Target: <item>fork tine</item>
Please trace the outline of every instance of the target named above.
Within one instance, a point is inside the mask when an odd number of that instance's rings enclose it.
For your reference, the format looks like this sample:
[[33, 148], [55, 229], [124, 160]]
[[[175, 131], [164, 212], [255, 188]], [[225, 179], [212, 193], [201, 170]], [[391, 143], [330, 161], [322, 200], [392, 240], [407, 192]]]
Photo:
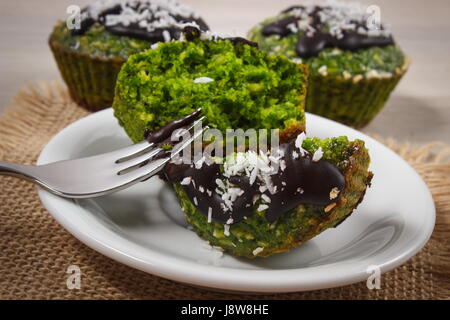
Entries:
[[[131, 160], [132, 159], [136, 157], [138, 157], [152, 150], [152, 146], [154, 146], [154, 143], [149, 143], [145, 140], [128, 147], [120, 150], [117, 156], [121, 157], [115, 161], [117, 162], [115, 163], [120, 163]], [[186, 130], [190, 130], [196, 126], [197, 124], [205, 119], [204, 115], [197, 120], [192, 123]]]
[[129, 170], [130, 170], [139, 165], [143, 164], [147, 161], [151, 160], [151, 158], [159, 154], [164, 149], [160, 148], [156, 148], [147, 153], [143, 153], [142, 155], [135, 157], [130, 160], [116, 164], [117, 170], [119, 175], [124, 173], [126, 173], [122, 171]]
[[[202, 122], [202, 121], [207, 117], [203, 116], [201, 117], [197, 120], [192, 123], [189, 127], [185, 128], [179, 128], [183, 130], [183, 132], [189, 131], [193, 129], [197, 124]], [[180, 129], [177, 129], [173, 132], [177, 132], [175, 131]], [[204, 131], [202, 130], [200, 133], [201, 133]], [[194, 131], [194, 135], [196, 134]], [[182, 135], [183, 134], [179, 135], [182, 136]]]
[[187, 147], [195, 140], [205, 132], [210, 127], [206, 126], [201, 130], [194, 132], [193, 136], [180, 144], [179, 147], [173, 149], [170, 156], [152, 161], [148, 163], [148, 164], [119, 176], [125, 178], [130, 181], [125, 184], [128, 185], [133, 184], [140, 181], [147, 179], [152, 176], [159, 172], [174, 156], [182, 151]]
[[110, 155], [112, 155], [116, 154], [120, 158], [115, 161], [116, 163], [120, 163], [128, 160], [147, 152], [151, 150], [154, 145], [154, 143], [149, 143], [145, 140], [142, 141], [125, 148], [111, 152]]
[[[175, 146], [171, 153], [170, 158], [171, 159], [182, 151], [188, 146], [192, 144], [192, 142], [193, 142], [207, 130], [209, 129], [209, 126], [205, 126], [200, 130], [196, 132], [194, 132], [193, 136], [186, 141], [181, 144]], [[191, 126], [194, 127], [194, 126], [195, 125]]]
[[187, 131], [190, 131], [191, 130], [199, 123], [203, 121], [206, 117], [207, 116], [203, 116], [201, 117], [195, 121], [189, 126], [187, 128], [183, 128]]
[[[117, 170], [118, 170], [117, 174], [122, 175], [130, 172], [144, 166], [148, 165], [149, 161], [151, 161], [151, 158], [157, 155], [163, 151], [163, 149], [158, 147], [150, 152], [141, 155], [128, 161], [122, 163], [118, 166]], [[180, 152], [186, 147], [192, 143], [195, 139], [205, 131], [207, 127], [199, 131], [194, 132], [193, 136], [186, 141], [182, 141], [182, 143], [177, 145], [173, 148], [171, 152], [170, 159]], [[192, 128], [196, 125], [194, 124], [188, 128]]]

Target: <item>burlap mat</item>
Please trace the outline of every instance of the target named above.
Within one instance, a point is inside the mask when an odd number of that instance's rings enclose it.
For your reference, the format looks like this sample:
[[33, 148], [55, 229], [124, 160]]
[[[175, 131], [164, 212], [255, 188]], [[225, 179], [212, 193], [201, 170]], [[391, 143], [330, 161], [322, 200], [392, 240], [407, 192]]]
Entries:
[[[41, 205], [34, 184], [10, 177], [0, 176], [0, 298], [7, 299], [21, 298], [34, 299], [235, 299], [241, 298], [254, 299], [448, 299], [450, 295], [450, 257], [449, 253], [450, 223], [450, 147], [442, 143], [433, 143], [418, 147], [397, 144], [393, 141], [383, 141], [413, 165], [426, 181], [433, 194], [437, 209], [437, 221], [434, 233], [425, 248], [407, 263], [382, 276], [381, 290], [368, 290], [365, 282], [338, 288], [309, 292], [272, 295], [240, 295], [213, 292], [184, 285], [141, 272], [116, 262], [88, 248], [58, 225]], [[15, 98], [13, 104], [0, 118], [0, 160], [31, 164], [36, 160], [41, 150], [50, 138], [70, 123], [89, 114], [71, 101], [63, 85], [43, 83], [23, 90]], [[66, 285], [67, 276], [66, 271], [69, 265], [79, 265], [82, 273], [81, 289], [68, 289]]]

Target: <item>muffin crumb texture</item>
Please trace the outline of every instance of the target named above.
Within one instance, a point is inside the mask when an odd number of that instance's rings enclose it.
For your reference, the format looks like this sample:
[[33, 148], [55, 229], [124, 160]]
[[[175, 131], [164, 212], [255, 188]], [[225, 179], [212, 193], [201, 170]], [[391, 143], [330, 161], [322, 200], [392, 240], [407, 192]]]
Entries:
[[204, 124], [225, 132], [229, 128], [249, 129], [278, 128], [294, 132], [304, 131], [304, 101], [306, 93], [306, 73], [304, 67], [296, 64], [281, 56], [270, 56], [247, 44], [225, 40], [210, 41], [206, 40], [163, 42], [155, 49], [146, 51], [132, 56], [124, 66], [119, 74], [113, 107], [116, 116], [134, 142], [141, 140], [145, 128], [154, 130], [201, 107], [206, 118]]
[[[273, 254], [287, 251], [305, 242], [328, 228], [336, 226], [352, 213], [364, 196], [367, 187], [370, 183], [372, 175], [368, 170], [370, 159], [363, 142], [359, 140], [351, 141], [344, 137], [326, 139], [310, 138], [302, 139], [301, 147], [306, 154], [315, 154], [320, 148], [323, 153], [323, 161], [327, 161], [338, 168], [345, 180], [345, 187], [341, 190], [334, 188], [329, 189], [330, 202], [327, 206], [309, 205], [302, 204], [282, 213], [273, 221], [267, 218], [266, 212], [272, 200], [276, 199], [277, 189], [267, 193], [267, 188], [271, 188], [270, 183], [260, 190], [261, 193], [251, 208], [252, 212], [236, 223], [229, 220], [225, 223], [212, 220], [210, 212], [206, 215], [200, 211], [198, 206], [191, 201], [185, 184], [175, 183], [174, 187], [188, 221], [199, 235], [215, 247], [220, 247], [227, 252], [237, 256], [242, 256], [250, 258], [259, 257], [266, 257]], [[237, 188], [229, 185], [228, 181], [216, 181], [219, 189], [217, 192], [230, 202], [228, 206], [233, 207], [235, 201], [239, 202], [240, 190], [228, 190]], [[224, 173], [231, 176], [236, 173], [232, 169], [238, 167], [245, 172], [245, 167], [234, 164], [228, 167], [224, 160]], [[299, 190], [297, 197], [302, 196], [304, 190]], [[247, 173], [250, 178], [252, 173]]]

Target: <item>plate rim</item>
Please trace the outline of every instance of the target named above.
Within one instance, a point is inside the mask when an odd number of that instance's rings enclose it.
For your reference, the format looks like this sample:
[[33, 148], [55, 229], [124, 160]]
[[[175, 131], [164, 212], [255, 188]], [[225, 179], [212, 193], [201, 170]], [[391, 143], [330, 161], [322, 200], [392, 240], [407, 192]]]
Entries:
[[[273, 293], [296, 292], [338, 287], [366, 280], [368, 275], [365, 270], [358, 268], [352, 268], [358, 270], [339, 270], [332, 276], [321, 270], [329, 265], [316, 266], [306, 268], [260, 270], [232, 268], [208, 265], [187, 261], [182, 263], [191, 264], [197, 272], [192, 272], [188, 275], [183, 269], [170, 265], [176, 258], [163, 255], [157, 252], [153, 252], [155, 258], [151, 261], [144, 261], [135, 256], [123, 252], [90, 234], [78, 229], [61, 213], [55, 204], [55, 200], [72, 201], [68, 199], [63, 199], [39, 188], [38, 193], [42, 203], [47, 210], [56, 221], [73, 236], [92, 249], [114, 260], [136, 269], [168, 279], [196, 286], [243, 293]], [[318, 118], [325, 123], [329, 121], [336, 125], [342, 126], [351, 133], [362, 136], [364, 140], [377, 144], [408, 167], [409, 171], [417, 178], [428, 192], [427, 196], [432, 214], [429, 218], [426, 230], [421, 233], [422, 238], [394, 258], [379, 265], [382, 274], [401, 265], [417, 253], [428, 241], [434, 229], [436, 212], [433, 198], [426, 184], [420, 175], [402, 158], [398, 154], [366, 134], [331, 120], [306, 112], [307, 120]], [[56, 140], [62, 135], [75, 128], [88, 118], [92, 119], [97, 117], [112, 116], [112, 107], [91, 114], [76, 121], [66, 127], [50, 139], [39, 155], [37, 164], [42, 164], [47, 156]], [[315, 279], [308, 279], [308, 273], [321, 272], [321, 280]], [[292, 275], [298, 275], [299, 269], [303, 275], [300, 280], [294, 281]], [[168, 261], [163, 265], [159, 265], [157, 260], [161, 257]], [[129, 239], [122, 239], [131, 243]], [[339, 272], [343, 273], [338, 276]]]

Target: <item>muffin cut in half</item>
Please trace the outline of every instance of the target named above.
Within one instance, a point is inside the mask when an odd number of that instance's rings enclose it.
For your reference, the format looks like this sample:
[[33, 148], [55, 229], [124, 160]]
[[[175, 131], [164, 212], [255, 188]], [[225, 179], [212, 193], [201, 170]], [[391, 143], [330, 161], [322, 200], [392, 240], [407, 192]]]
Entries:
[[295, 146], [293, 142], [279, 146], [285, 152], [278, 160], [285, 163], [273, 173], [257, 160], [252, 162], [250, 157], [264, 159], [263, 155], [251, 155], [250, 151], [229, 157], [222, 164], [204, 165], [200, 168], [192, 167], [184, 171], [182, 175], [173, 175], [172, 163], [164, 170], [169, 181], [175, 182], [174, 187], [188, 221], [194, 227], [195, 231], [211, 245], [222, 249], [230, 254], [249, 258], [260, 257], [267, 257], [275, 253], [281, 253], [301, 244], [329, 228], [336, 226], [347, 218], [362, 200], [373, 175], [368, 170], [370, 159], [362, 140], [350, 141], [345, 137], [327, 139], [309, 138]]
[[203, 123], [224, 133], [229, 128], [239, 128], [245, 130], [250, 128], [261, 129], [277, 128], [281, 130], [281, 138], [285, 140], [305, 130], [304, 103], [306, 91], [306, 74], [305, 67], [294, 63], [282, 56], [270, 56], [256, 48], [252, 43], [240, 38], [202, 40], [194, 29], [190, 29], [188, 37], [192, 41], [177, 41], [161, 44], [155, 48], [132, 56], [119, 73], [113, 106], [115, 115], [133, 141], [137, 142], [143, 139], [144, 129], [154, 130], [201, 107], [206, 119]]
[[258, 43], [261, 50], [273, 54], [282, 54], [296, 62], [308, 65], [310, 74], [306, 104], [306, 111], [320, 115], [354, 127], [362, 127], [369, 123], [382, 108], [393, 90], [408, 68], [409, 60], [395, 43], [390, 31], [383, 25], [374, 23], [374, 13], [358, 3], [329, 0], [320, 2], [307, 1], [302, 4], [288, 8], [276, 16], [262, 22], [249, 31], [249, 39]]
[[111, 0], [109, 1], [97, 1], [81, 10], [80, 23], [61, 21], [54, 27], [49, 39], [49, 44], [62, 76], [68, 87], [72, 98], [79, 104], [93, 111], [111, 106], [114, 95], [114, 91], [117, 75], [122, 65], [131, 55], [150, 48], [157, 42], [168, 42], [174, 39], [178, 39], [185, 24], [193, 24], [206, 31], [208, 27], [198, 14], [188, 7], [172, 0], [167, 1], [157, 0]]

